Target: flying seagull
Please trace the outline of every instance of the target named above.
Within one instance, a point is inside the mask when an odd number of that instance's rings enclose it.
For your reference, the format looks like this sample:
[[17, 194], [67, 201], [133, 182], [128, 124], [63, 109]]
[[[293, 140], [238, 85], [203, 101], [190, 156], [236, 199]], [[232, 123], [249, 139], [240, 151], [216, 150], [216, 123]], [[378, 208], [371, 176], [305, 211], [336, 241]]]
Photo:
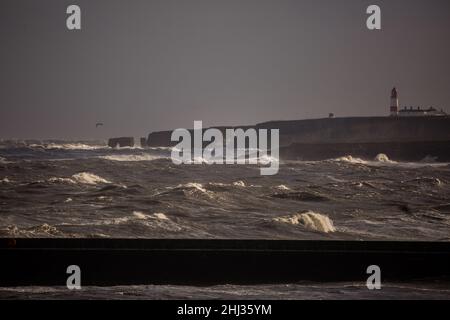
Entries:
[[98, 122], [97, 124], [96, 122], [96, 128], [100, 126], [103, 126], [103, 123]]

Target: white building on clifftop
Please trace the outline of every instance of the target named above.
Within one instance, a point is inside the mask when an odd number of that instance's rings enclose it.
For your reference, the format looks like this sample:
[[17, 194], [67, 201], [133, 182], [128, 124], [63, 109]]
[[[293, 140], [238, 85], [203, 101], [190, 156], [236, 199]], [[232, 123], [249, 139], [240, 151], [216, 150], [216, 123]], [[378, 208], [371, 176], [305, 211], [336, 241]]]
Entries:
[[443, 109], [438, 110], [433, 107], [431, 107], [424, 109], [420, 107], [404, 107], [400, 111], [399, 106], [398, 93], [396, 88], [394, 87], [391, 92], [390, 114], [391, 116], [408, 117], [412, 117], [435, 116], [447, 116], [447, 113], [443, 111]]

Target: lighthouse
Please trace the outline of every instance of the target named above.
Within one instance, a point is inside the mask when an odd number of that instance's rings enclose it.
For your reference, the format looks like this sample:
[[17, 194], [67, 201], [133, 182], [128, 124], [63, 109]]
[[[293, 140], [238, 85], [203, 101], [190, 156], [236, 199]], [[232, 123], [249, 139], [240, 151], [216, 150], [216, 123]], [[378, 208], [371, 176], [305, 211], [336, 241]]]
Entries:
[[399, 107], [398, 94], [396, 88], [394, 87], [391, 92], [391, 96], [390, 111], [390, 115], [393, 116], [398, 116]]

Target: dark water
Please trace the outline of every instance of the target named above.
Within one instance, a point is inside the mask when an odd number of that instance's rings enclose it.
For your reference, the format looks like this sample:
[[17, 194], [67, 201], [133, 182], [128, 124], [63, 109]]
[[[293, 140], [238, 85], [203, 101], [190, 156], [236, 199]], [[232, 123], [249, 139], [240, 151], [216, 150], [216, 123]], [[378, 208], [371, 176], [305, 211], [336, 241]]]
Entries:
[[[135, 148], [113, 150], [101, 145], [85, 144], [41, 144], [3, 144], [0, 148], [0, 236], [33, 237], [108, 237], [151, 238], [221, 238], [244, 239], [340, 239], [363, 240], [450, 240], [450, 165], [440, 163], [398, 163], [382, 157], [376, 160], [363, 160], [350, 157], [312, 162], [291, 162], [281, 160], [279, 175], [262, 177], [258, 166], [174, 165], [169, 158], [170, 150], [162, 148], [145, 149]], [[171, 293], [183, 292], [180, 288]]]
[[330, 299], [336, 300], [343, 299], [429, 299], [450, 300], [450, 284], [448, 280], [420, 281], [410, 283], [389, 283], [383, 284], [381, 290], [368, 290], [364, 283], [330, 283], [322, 284], [304, 283], [277, 285], [265, 285], [243, 286], [227, 285], [207, 287], [176, 286], [164, 285], [154, 285], [103, 287], [84, 287], [80, 290], [71, 291], [64, 287], [38, 287], [0, 288], [0, 299], [40, 299], [44, 300], [59, 299], [135, 299], [139, 300], [152, 299], [156, 300], [169, 299], [203, 299], [254, 300], [268, 299], [273, 300], [307, 300]]

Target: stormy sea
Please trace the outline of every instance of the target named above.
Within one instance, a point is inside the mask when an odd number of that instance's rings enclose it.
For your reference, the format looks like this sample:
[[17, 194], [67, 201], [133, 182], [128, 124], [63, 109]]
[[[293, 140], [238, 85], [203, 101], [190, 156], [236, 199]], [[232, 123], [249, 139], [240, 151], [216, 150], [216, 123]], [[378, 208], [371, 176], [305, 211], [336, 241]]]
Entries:
[[[5, 141], [0, 144], [0, 237], [115, 238], [235, 239], [346, 240], [368, 241], [385, 240], [450, 241], [450, 164], [433, 162], [431, 158], [415, 163], [397, 162], [389, 159], [389, 150], [373, 159], [362, 159], [348, 156], [320, 161], [289, 161], [281, 159], [279, 174], [272, 176], [261, 176], [259, 165], [174, 165], [170, 158], [171, 148], [127, 148], [111, 149], [103, 142], [57, 142], [43, 141], [33, 142]], [[54, 298], [161, 299], [180, 298], [237, 299], [416, 298], [450, 299], [450, 281], [419, 281], [406, 283], [387, 283], [380, 292], [370, 292], [363, 283], [295, 283], [280, 285], [238, 286], [231, 285], [207, 287], [161, 286], [86, 287], [74, 293], [62, 287], [38, 287], [0, 288], [0, 298], [27, 298], [50, 299]]]

